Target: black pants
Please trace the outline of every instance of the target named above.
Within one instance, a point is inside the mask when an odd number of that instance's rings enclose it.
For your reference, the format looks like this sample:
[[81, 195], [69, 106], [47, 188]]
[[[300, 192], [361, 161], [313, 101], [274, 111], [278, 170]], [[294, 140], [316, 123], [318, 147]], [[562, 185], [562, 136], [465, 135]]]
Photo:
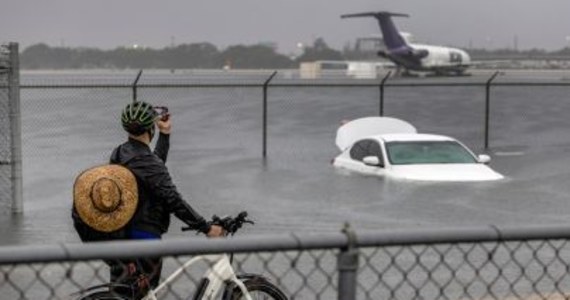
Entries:
[[160, 281], [162, 265], [162, 258], [143, 258], [145, 259], [125, 260], [118, 260], [108, 261], [110, 268], [110, 283], [115, 284], [111, 291], [128, 299], [140, 299], [145, 296], [148, 291], [157, 287]]

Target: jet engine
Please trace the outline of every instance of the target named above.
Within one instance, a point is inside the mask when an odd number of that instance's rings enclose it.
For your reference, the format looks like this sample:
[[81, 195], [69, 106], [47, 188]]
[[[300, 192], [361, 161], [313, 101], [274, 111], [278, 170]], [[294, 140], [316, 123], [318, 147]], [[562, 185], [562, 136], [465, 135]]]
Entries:
[[411, 51], [411, 55], [417, 58], [421, 59], [427, 57], [429, 55], [429, 51], [425, 49], [415, 49]]

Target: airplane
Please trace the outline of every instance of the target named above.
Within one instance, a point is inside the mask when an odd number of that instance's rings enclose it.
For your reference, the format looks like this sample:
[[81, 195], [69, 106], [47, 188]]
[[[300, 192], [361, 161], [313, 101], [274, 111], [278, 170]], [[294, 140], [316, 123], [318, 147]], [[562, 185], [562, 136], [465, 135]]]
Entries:
[[471, 64], [471, 59], [469, 55], [466, 51], [460, 49], [442, 46], [417, 44], [408, 42], [397, 29], [391, 17], [410, 17], [406, 14], [381, 11], [379, 12], [369, 12], [341, 15], [341, 18], [372, 17], [377, 19], [381, 30], [386, 50], [377, 52], [379, 56], [390, 60], [396, 65], [398, 75], [404, 69], [404, 75], [410, 75], [410, 71], [432, 72], [438, 75], [468, 75], [464, 72]]

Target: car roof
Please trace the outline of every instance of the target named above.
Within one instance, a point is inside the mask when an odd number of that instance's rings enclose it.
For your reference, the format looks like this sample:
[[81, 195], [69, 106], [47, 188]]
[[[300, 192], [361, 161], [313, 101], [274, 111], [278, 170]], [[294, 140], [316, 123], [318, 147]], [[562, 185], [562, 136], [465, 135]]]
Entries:
[[417, 141], [456, 141], [456, 139], [448, 136], [432, 134], [410, 133], [412, 134], [385, 134], [372, 136], [373, 138], [387, 142], [395, 142], [400, 141], [404, 142]]

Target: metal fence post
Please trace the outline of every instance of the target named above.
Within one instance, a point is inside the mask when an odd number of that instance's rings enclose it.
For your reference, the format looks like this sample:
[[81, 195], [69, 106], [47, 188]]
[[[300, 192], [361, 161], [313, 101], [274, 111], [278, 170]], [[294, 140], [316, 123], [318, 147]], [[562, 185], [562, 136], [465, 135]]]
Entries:
[[11, 167], [12, 199], [12, 213], [19, 214], [23, 212], [23, 195], [22, 172], [22, 154], [21, 131], [20, 96], [20, 83], [19, 60], [19, 48], [17, 43], [11, 43], [8, 45], [9, 51], [9, 63], [10, 61], [8, 76], [8, 87], [9, 109], [11, 146]]
[[141, 69], [138, 73], [132, 85], [133, 102], [136, 102], [137, 100], [137, 88], [138, 82], [142, 74], [143, 70]]
[[383, 116], [384, 114], [384, 89], [385, 83], [390, 76], [391, 75], [391, 71], [388, 71], [388, 72], [383, 79], [382, 79], [379, 87], [380, 91], [380, 95], [379, 112], [379, 116]]
[[500, 72], [498, 71], [497, 71], [487, 80], [486, 85], [486, 91], [485, 112], [485, 123], [484, 136], [485, 134], [484, 148], [487, 149], [489, 148], [489, 134], [490, 112], [490, 89], [492, 81], [498, 76]]
[[339, 274], [338, 279], [338, 300], [352, 300], [356, 299], [357, 275], [359, 260], [358, 249], [355, 249], [356, 239], [356, 233], [351, 229], [349, 224], [347, 222], [342, 231], [347, 237], [348, 242], [346, 248], [341, 248], [337, 258], [337, 269]]
[[262, 128], [263, 126], [262, 136], [263, 134], [262, 141], [262, 157], [266, 159], [267, 153], [267, 105], [268, 107], [267, 100], [267, 94], [268, 86], [270, 82], [274, 77], [277, 73], [277, 71], [274, 71], [266, 81], [264, 82], [263, 87], [263, 123]]

